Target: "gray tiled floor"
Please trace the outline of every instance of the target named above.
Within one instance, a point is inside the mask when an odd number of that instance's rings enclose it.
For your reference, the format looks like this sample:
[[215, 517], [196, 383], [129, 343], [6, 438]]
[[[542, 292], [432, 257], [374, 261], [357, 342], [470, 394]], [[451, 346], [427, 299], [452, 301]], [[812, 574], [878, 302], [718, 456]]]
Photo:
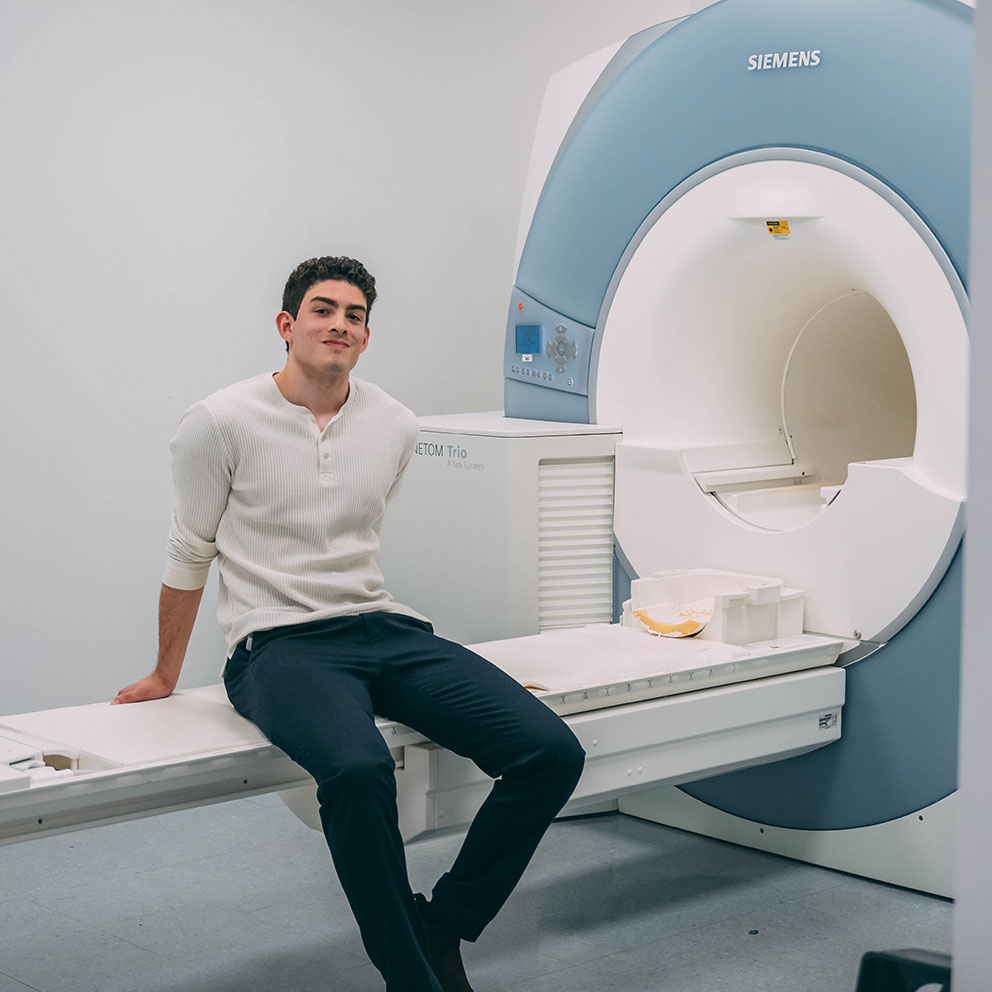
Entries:
[[[269, 795], [0, 848], [0, 992], [382, 992], [383, 984], [367, 961], [320, 836], [301, 825], [277, 798]], [[951, 903], [823, 870], [617, 815], [557, 822], [507, 907], [478, 942], [463, 951], [476, 992], [593, 992], [853, 992], [859, 958], [865, 950], [913, 946], [950, 950]], [[407, 847], [413, 887], [425, 890], [450, 863], [461, 839], [442, 835]]]

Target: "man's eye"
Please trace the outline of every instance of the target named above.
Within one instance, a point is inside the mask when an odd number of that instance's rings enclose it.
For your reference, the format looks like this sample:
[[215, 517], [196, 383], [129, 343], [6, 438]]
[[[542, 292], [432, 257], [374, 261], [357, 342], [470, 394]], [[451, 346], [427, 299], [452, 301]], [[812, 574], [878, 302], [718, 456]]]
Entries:
[[361, 322], [361, 317], [357, 314], [352, 314], [348, 316], [352, 322], [359, 323]]

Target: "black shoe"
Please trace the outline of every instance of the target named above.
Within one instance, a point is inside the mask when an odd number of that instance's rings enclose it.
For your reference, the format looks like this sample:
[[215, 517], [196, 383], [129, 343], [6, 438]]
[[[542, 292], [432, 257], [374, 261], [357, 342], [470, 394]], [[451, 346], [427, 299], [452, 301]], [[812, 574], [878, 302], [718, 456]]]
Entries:
[[415, 893], [414, 898], [423, 923], [426, 939], [426, 952], [429, 963], [444, 992], [473, 992], [465, 973], [459, 950], [460, 938], [435, 918], [429, 903], [421, 893]]

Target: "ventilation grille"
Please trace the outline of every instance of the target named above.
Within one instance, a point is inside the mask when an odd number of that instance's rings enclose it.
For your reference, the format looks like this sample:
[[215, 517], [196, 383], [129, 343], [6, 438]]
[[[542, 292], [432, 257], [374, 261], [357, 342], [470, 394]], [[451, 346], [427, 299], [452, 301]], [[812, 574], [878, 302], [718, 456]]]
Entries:
[[612, 615], [614, 457], [542, 460], [539, 464], [538, 554], [539, 631], [611, 622]]

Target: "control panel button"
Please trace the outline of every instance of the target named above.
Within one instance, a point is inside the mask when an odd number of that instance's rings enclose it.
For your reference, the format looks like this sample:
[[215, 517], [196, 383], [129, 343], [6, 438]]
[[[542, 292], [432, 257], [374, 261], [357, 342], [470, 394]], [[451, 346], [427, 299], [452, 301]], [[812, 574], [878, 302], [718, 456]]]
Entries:
[[556, 337], [548, 343], [546, 354], [556, 365], [556, 373], [563, 374], [566, 370], [566, 366], [570, 359], [574, 359], [577, 355], [577, 346], [575, 341], [567, 337], [565, 325], [556, 325]]
[[509, 320], [505, 368], [507, 377], [523, 384], [569, 392], [585, 392], [588, 360], [595, 331], [533, 301], [528, 302], [517, 299]]

